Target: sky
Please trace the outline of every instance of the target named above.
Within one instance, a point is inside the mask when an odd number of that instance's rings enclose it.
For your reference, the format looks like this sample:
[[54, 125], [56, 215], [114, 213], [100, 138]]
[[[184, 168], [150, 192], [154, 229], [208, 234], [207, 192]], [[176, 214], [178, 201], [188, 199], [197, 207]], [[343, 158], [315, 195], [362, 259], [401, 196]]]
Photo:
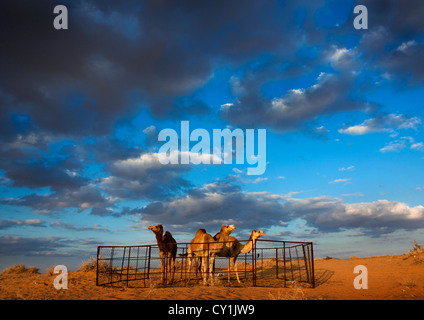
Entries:
[[[215, 235], [223, 223], [235, 224], [233, 235], [246, 240], [253, 229], [265, 230], [264, 239], [314, 242], [315, 256], [347, 257], [405, 253], [413, 247], [413, 239], [424, 243], [424, 4], [421, 0], [339, 1], [132, 1], [21, 1], [2, 1], [0, 10], [0, 269], [19, 263], [42, 268], [61, 264], [73, 269], [95, 255], [98, 245], [125, 245], [154, 244], [156, 240], [148, 225], [161, 223], [180, 242], [189, 242], [200, 227]], [[203, 128], [212, 137], [215, 129], [266, 131], [266, 171], [258, 175], [248, 174], [250, 163], [210, 164], [162, 164], [158, 159], [164, 142], [157, 139], [162, 129], [173, 129], [181, 137], [181, 121], [189, 121], [190, 131]], [[68, 28], [56, 30], [53, 23], [57, 15], [53, 11], [57, 4], [65, 5], [68, 12]], [[354, 7], [359, 4], [366, 6], [368, 14], [368, 29], [356, 29]], [[259, 153], [258, 140], [253, 147]]]

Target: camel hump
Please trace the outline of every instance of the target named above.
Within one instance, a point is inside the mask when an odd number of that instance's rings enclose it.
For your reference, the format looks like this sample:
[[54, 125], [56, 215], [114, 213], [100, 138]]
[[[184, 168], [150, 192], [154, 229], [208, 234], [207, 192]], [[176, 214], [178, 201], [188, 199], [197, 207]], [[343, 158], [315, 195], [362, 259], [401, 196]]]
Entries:
[[201, 236], [202, 236], [207, 233], [205, 229], [201, 228], [200, 230], [199, 228], [195, 235], [195, 238], [197, 238]]
[[166, 231], [164, 235], [164, 238], [168, 240], [172, 240], [170, 241], [175, 242], [175, 240], [172, 235], [169, 231]]

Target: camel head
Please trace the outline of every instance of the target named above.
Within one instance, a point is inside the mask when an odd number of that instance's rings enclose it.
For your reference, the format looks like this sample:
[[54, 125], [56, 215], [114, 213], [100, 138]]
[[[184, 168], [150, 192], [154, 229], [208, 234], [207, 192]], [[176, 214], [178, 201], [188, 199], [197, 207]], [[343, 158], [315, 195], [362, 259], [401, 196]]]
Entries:
[[265, 232], [261, 230], [255, 230], [257, 229], [253, 230], [251, 234], [251, 238], [255, 240], [264, 235], [265, 235]]
[[159, 234], [162, 235], [163, 231], [163, 226], [160, 224], [156, 225], [152, 225], [147, 228], [150, 230], [152, 230], [155, 234]]
[[233, 225], [223, 224], [221, 228], [220, 233], [224, 233], [228, 235], [232, 233], [231, 232], [235, 229], [237, 228]]

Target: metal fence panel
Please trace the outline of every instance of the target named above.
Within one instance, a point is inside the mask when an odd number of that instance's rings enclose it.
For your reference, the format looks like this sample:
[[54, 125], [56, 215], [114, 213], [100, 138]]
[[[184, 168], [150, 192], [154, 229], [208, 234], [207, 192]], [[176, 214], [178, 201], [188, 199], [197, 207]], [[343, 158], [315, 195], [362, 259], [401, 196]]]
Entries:
[[258, 239], [252, 247], [250, 252], [238, 255], [235, 264], [231, 257], [223, 257], [215, 256], [214, 266], [210, 267], [210, 255], [206, 254], [207, 257], [193, 259], [192, 268], [188, 269], [189, 262], [187, 256], [189, 243], [178, 243], [173, 269], [169, 259], [165, 254], [161, 260], [159, 249], [157, 245], [122, 246], [99, 246], [97, 250], [97, 264], [96, 285], [147, 287], [154, 285], [173, 286], [184, 286], [197, 284], [202, 282], [202, 270], [200, 266], [205, 262], [209, 283], [213, 281], [214, 285], [279, 287], [287, 287], [294, 283], [305, 283], [315, 287], [313, 252], [313, 242], [302, 242], [267, 240]]

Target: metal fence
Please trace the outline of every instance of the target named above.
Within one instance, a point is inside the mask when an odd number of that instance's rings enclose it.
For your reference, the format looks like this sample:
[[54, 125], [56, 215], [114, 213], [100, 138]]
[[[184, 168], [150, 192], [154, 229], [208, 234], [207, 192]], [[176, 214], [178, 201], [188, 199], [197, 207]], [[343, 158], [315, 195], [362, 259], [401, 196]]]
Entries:
[[231, 263], [232, 258], [215, 256], [215, 261], [213, 267], [208, 266], [210, 261], [201, 261], [206, 259], [194, 259], [190, 269], [187, 255], [189, 243], [178, 243], [175, 261], [175, 268], [170, 267], [169, 258], [164, 256], [162, 260], [158, 245], [116, 246], [98, 246], [97, 251], [97, 264], [96, 285], [103, 285], [141, 287], [159, 286], [187, 286], [202, 282], [201, 264], [205, 262], [208, 273], [208, 283], [212, 282], [216, 285], [240, 286], [287, 287], [294, 283], [304, 283], [311, 287], [315, 287], [313, 247], [312, 242], [302, 242], [267, 240], [258, 239], [248, 253], [238, 254], [235, 265]]

